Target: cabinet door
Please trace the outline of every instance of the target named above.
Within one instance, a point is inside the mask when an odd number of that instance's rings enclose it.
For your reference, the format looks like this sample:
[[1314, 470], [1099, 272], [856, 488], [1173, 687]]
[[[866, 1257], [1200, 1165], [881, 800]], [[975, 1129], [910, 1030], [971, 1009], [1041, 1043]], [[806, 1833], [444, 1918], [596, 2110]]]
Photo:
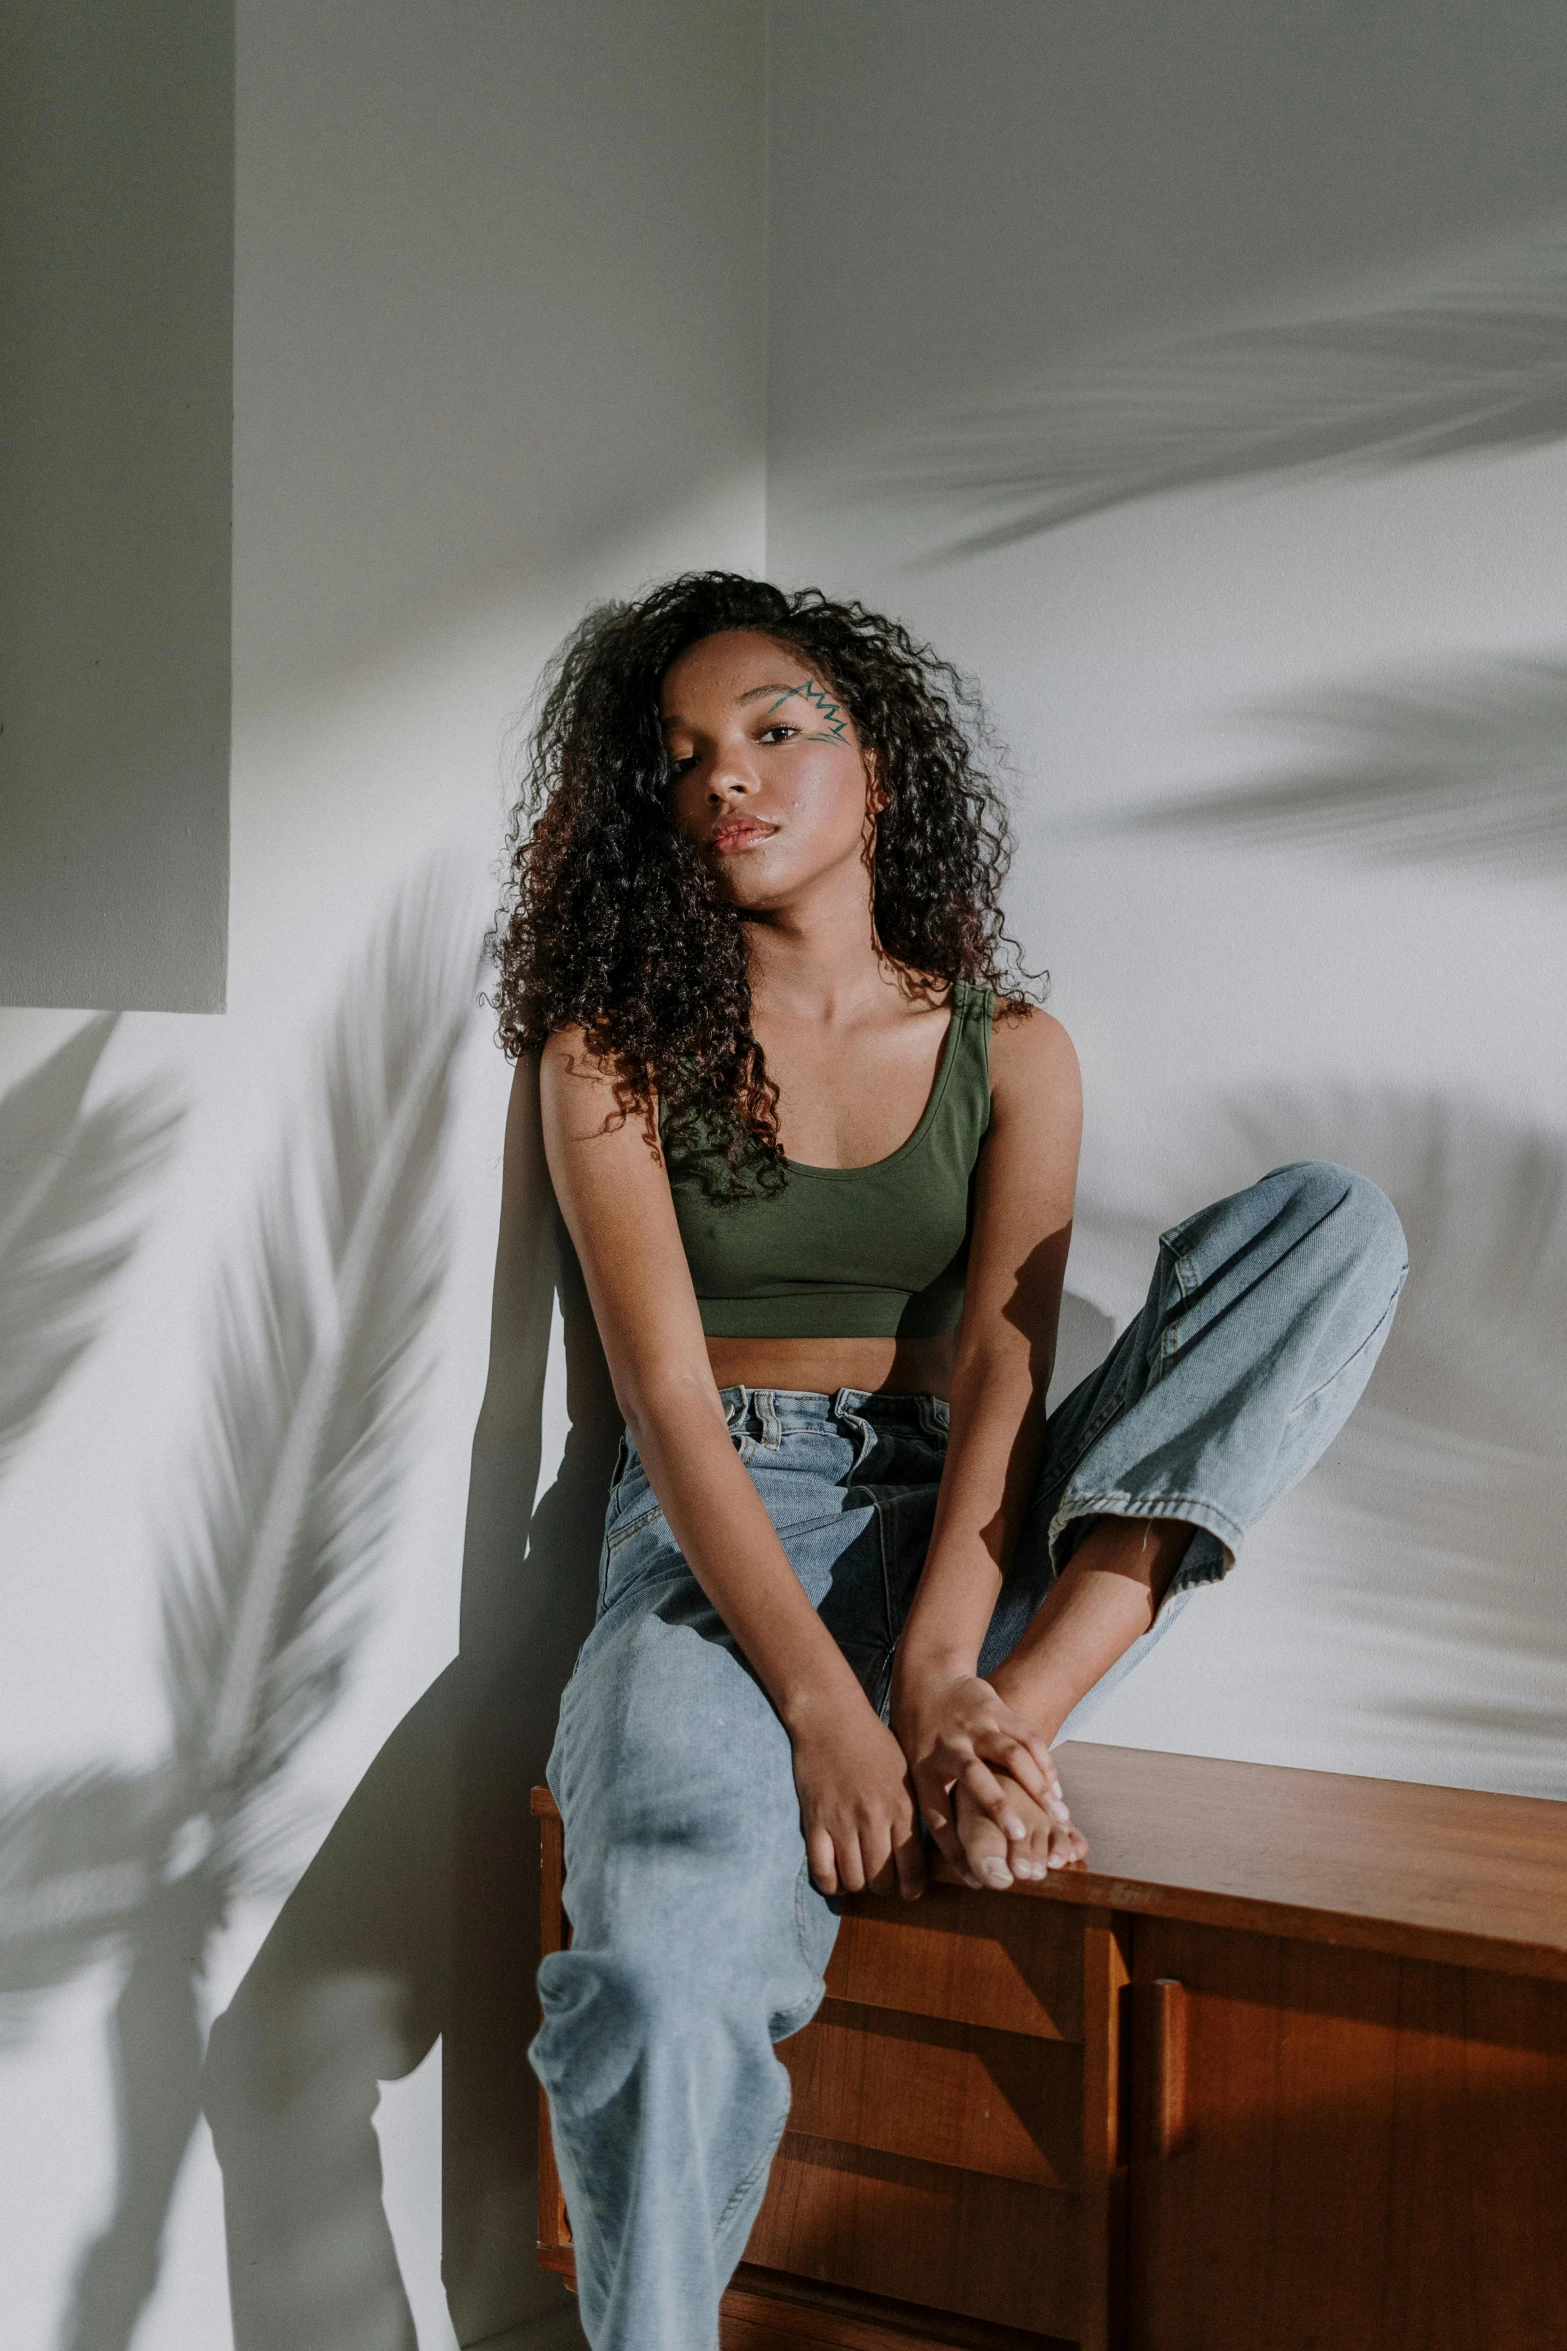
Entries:
[[1134, 2351], [1561, 2351], [1567, 2333], [1567, 1987], [1241, 1932], [1138, 1919], [1132, 1962], [1129, 2337]]

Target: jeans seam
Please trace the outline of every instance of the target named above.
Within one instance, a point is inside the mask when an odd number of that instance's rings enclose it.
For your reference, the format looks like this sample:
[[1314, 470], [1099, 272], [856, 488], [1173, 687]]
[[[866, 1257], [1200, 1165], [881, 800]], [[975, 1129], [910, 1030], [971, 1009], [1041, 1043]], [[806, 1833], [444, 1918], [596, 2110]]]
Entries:
[[[1182, 1305], [1188, 1302], [1201, 1283], [1190, 1252], [1170, 1249], [1171, 1267]], [[1158, 1372], [1162, 1377], [1179, 1352], [1182, 1344], [1178, 1319], [1172, 1315], [1161, 1337], [1158, 1360]], [[1161, 1247], [1168, 1247], [1168, 1235], [1161, 1240]], [[1174, 1229], [1178, 1235], [1185, 1228], [1179, 1227]]]
[[[719, 2247], [730, 2217], [743, 2203], [754, 2187], [758, 2178], [770, 2167], [787, 2128], [791, 2101], [786, 2091], [782, 2114], [775, 2134], [731, 2191], [715, 2221], [713, 2235], [715, 2252]], [[786, 2071], [783, 2076], [787, 2084], [788, 2078]], [[780, 2063], [779, 2070], [785, 2072]]]
[[800, 1957], [814, 1983], [816, 1979], [816, 1972], [812, 1965], [807, 1947], [804, 1912], [804, 1900], [809, 1887], [809, 1855], [802, 1857], [796, 1879], [794, 1906], [797, 1940]]
[[1111, 1397], [1088, 1423], [1075, 1449], [1061, 1468], [1061, 1484], [1064, 1488], [1091, 1448], [1126, 1402], [1131, 1373], [1128, 1368]]
[[1363, 1340], [1338, 1367], [1292, 1406], [1288, 1417], [1292, 1419], [1316, 1398], [1334, 1385], [1378, 1337], [1395, 1311], [1400, 1298], [1408, 1270], [1407, 1265], [1381, 1316]]
[[894, 1645], [897, 1637], [893, 1627], [892, 1577], [889, 1562], [889, 1548], [887, 1518], [880, 1492], [876, 1491], [874, 1502], [876, 1517], [883, 1609], [883, 1628], [888, 1646]]
[[627, 1540], [650, 1524], [662, 1514], [662, 1504], [656, 1501], [632, 1518], [608, 1530], [604, 1539], [606, 1553], [611, 1553]]
[[804, 1520], [787, 1522], [781, 1526], [774, 1520], [774, 1531], [786, 1549], [790, 1538], [816, 1531], [819, 1527], [838, 1524], [848, 1513], [841, 1510], [833, 1510]]

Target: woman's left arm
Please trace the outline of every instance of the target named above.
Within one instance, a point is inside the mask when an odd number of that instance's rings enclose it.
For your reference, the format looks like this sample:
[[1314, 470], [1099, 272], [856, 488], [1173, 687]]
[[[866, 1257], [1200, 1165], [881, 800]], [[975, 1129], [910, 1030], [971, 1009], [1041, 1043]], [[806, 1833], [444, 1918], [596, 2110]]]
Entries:
[[977, 1674], [980, 1651], [1037, 1476], [1071, 1228], [1081, 1127], [1081, 1089], [1076, 1055], [1066, 1031], [1050, 1015], [1032, 1012], [995, 1023], [991, 1054], [992, 1112], [977, 1174], [975, 1219], [952, 1384], [949, 1444], [928, 1557], [896, 1660], [891, 1723], [911, 1766], [924, 1817], [941, 1851], [968, 1872], [955, 1829], [950, 1791], [957, 1782], [1008, 1837], [1024, 1833], [992, 1766], [1005, 1771], [1063, 1823], [1068, 1815], [1047, 1742]]

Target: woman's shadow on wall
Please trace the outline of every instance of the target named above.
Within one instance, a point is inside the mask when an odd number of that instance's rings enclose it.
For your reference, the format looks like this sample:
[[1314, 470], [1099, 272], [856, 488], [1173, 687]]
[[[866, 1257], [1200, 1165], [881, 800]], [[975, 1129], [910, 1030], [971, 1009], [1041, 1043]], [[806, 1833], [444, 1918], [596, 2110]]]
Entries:
[[[537, 2088], [525, 2056], [535, 2023], [538, 1869], [528, 1790], [543, 1776], [561, 1690], [592, 1617], [603, 1510], [621, 1424], [576, 1264], [560, 1224], [543, 1157], [534, 1068], [524, 1065], [509, 1116], [488, 1382], [475, 1437], [465, 1540], [459, 1654], [391, 1734], [288, 1900], [210, 2041], [203, 2096], [223, 2172], [236, 2351], [409, 2351], [417, 2340], [381, 2198], [381, 2167], [373, 2119], [380, 2083], [411, 2073], [440, 2037], [444, 2046], [443, 2274], [454, 2327], [463, 2345], [581, 2343], [570, 2297], [536, 2265]], [[536, 1504], [551, 1323], [557, 1301], [565, 1334], [567, 1441], [556, 1478]]]

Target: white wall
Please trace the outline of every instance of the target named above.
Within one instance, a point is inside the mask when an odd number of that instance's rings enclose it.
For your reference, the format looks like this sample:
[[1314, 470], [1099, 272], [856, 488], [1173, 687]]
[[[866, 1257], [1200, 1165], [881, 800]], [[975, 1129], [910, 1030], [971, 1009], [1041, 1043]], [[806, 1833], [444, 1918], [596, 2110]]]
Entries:
[[[405, 955], [387, 1019], [361, 959], [397, 888], [443, 851], [486, 910], [517, 716], [544, 654], [590, 598], [698, 561], [814, 578], [898, 610], [979, 674], [1013, 748], [1021, 845], [1013, 910], [1084, 1053], [1090, 1109], [1073, 1344], [1132, 1311], [1159, 1224], [1280, 1157], [1322, 1150], [1367, 1166], [1401, 1199], [1416, 1263], [1395, 1341], [1347, 1438], [1096, 1726], [1109, 1739], [1559, 1793], [1564, 1378], [1563, 646], [1560, 61], [1545, 8], [1065, 7], [1048, 0], [773, 0], [763, 229], [761, 8], [724, 0], [246, 3], [239, 13], [232, 994], [220, 1020], [134, 1013], [102, 1043], [68, 1014], [0, 1014], [0, 1163], [32, 1186], [30, 1281], [14, 1234], [0, 1242], [0, 1361], [77, 1362], [48, 1395], [0, 1386], [22, 1436], [0, 1471], [0, 2028], [0, 2178], [7, 2342], [60, 2343], [76, 2262], [116, 2202], [115, 2081], [153, 2092], [129, 2113], [133, 2181], [158, 2214], [158, 2165], [179, 2171], [139, 2346], [221, 2351], [230, 2339], [218, 2172], [182, 2066], [263, 1945], [293, 1983], [340, 1931], [368, 1939], [336, 2010], [309, 2007], [329, 2120], [419, 2055], [432, 2026], [376, 1936], [482, 1913], [488, 1981], [464, 1988], [448, 2164], [448, 2277], [466, 2341], [517, 2319], [539, 2344], [563, 2323], [525, 2244], [526, 2134], [487, 2150], [474, 2078], [512, 1993], [494, 1906], [423, 1898], [450, 1827], [449, 1699], [467, 1525], [470, 1647], [525, 1519], [535, 1463], [498, 1414], [469, 1462], [484, 1381], [506, 1076], [482, 1013], [458, 1018], [443, 1145], [409, 1144], [403, 1171], [448, 1213], [447, 1268], [418, 1336], [429, 1228], [389, 1207], [366, 1316], [414, 1330], [418, 1380], [357, 1507], [391, 1497], [361, 1633], [308, 1738], [290, 1743], [219, 1932], [153, 1893], [149, 1871], [199, 1894], [213, 1815], [171, 1790], [157, 1595], [176, 1549], [254, 1589], [254, 1526], [224, 1487], [277, 1452], [263, 1405], [346, 1295], [323, 1186], [395, 1151], [376, 1089], [415, 1099], [394, 1016], [411, 995], [430, 1034], [457, 986], [438, 953]], [[408, 2341], [357, 2187], [321, 2178], [322, 2129], [274, 2250], [290, 2351]], [[378, 2121], [401, 2278], [425, 2348], [452, 2340], [438, 2273], [439, 2089], [433, 2057], [386, 2091]], [[75, 2342], [103, 2351], [137, 2305], [132, 2227]], [[520, 1724], [497, 1811], [496, 1885], [527, 1907], [506, 1853], [543, 1721]], [[91, 1210], [145, 1237], [115, 1286], [95, 1266]], [[521, 1962], [497, 2077], [514, 2080], [530, 1999]], [[314, 1038], [338, 1003], [352, 1022], [329, 1092]], [[558, 1348], [544, 1410], [543, 1473], [564, 1425]], [[306, 1625], [278, 1670], [297, 1695], [317, 1637]], [[253, 1266], [263, 1203], [289, 1245]], [[316, 2289], [336, 2261], [348, 2301], [334, 2315]], [[212, 1408], [250, 1383], [227, 1440]], [[188, 1657], [172, 1692], [200, 1716]]]
[[[589, 600], [694, 562], [760, 567], [763, 549], [761, 16], [723, 0], [581, 10], [566, 0], [401, 0], [391, 7], [274, 0], [239, 10], [232, 921], [230, 1008], [220, 1020], [126, 1016], [99, 1063], [86, 1106], [176, 1088], [187, 1109], [174, 1150], [145, 1181], [126, 1173], [123, 1212], [147, 1226], [96, 1339], [16, 1454], [0, 1490], [0, 1782], [95, 1763], [151, 1767], [168, 1743], [157, 1606], [171, 1523], [189, 1523], [199, 1555], [221, 1513], [198, 1482], [219, 1465], [206, 1414], [225, 1377], [214, 1359], [222, 1275], [241, 1274], [236, 1327], [253, 1342], [259, 1294], [243, 1285], [261, 1200], [324, 1248], [306, 1196], [324, 1135], [313, 1040], [398, 887], [445, 852], [467, 888], [471, 941], [491, 910], [515, 724], [543, 656]], [[455, 1652], [470, 1447], [484, 1383], [507, 1071], [479, 1010], [466, 1017], [435, 1191], [450, 1215], [449, 1256], [406, 1431], [371, 1455], [393, 1512], [342, 1691], [280, 1777], [276, 1793], [294, 1823], [205, 1952], [199, 2014], [223, 2007], [307, 1857], [395, 1726]], [[74, 2265], [115, 2201], [115, 2121], [106, 2022], [123, 1977], [125, 1943], [110, 1936], [101, 1962], [45, 1993], [0, 2077], [3, 2334], [20, 2351], [61, 2343]], [[231, 2339], [218, 2173], [203, 2124], [179, 2173], [161, 2271], [135, 2338], [143, 2350], [220, 2351]], [[452, 2340], [439, 2286], [439, 2085], [433, 2059], [382, 2105], [390, 2206], [422, 2344]], [[65, 1851], [0, 1842], [0, 1867], [45, 1876], [67, 1904], [114, 1892], [81, 1876], [133, 1833], [104, 1806], [74, 1830], [56, 1806], [17, 1816], [55, 1823]], [[0, 1014], [0, 1080], [18, 1080], [72, 1031], [70, 1015]], [[0, 1984], [49, 1969], [12, 1883]], [[136, 2176], [143, 2194], [166, 2150], [177, 2084], [137, 2123]], [[119, 2267], [78, 2340], [105, 2346], [137, 2290]], [[154, 2054], [178, 2051], [178, 2017], [143, 2006]], [[131, 1138], [100, 1121], [92, 1148], [126, 1163]], [[165, 2011], [180, 2007], [181, 1970], [160, 1944]], [[355, 998], [362, 1075], [374, 1022], [364, 989]], [[239, 1453], [266, 1451], [252, 1395]], [[37, 1104], [10, 1138], [49, 1143]], [[299, 1274], [322, 1317], [324, 1259]], [[363, 2340], [399, 2322], [378, 2305]]]
[[1377, 1175], [1403, 1207], [1415, 1264], [1391, 1347], [1336, 1450], [1094, 1723], [1096, 1738], [1563, 1796], [1567, 1641], [1559, 1598], [1567, 1495], [1567, 788], [1567, 582], [1558, 555], [1567, 518], [1567, 168], [1558, 134], [1566, 73], [1554, 9], [1134, 4], [1090, 11], [1043, 0], [780, 0], [770, 13], [769, 563], [775, 576], [857, 593], [902, 615], [980, 677], [1013, 753], [1019, 846], [1011, 909], [1084, 1059], [1088, 1106], [1082, 1213], [1069, 1285], [1118, 1323], [1139, 1299], [1160, 1227], [1286, 1157], [1329, 1155]]

